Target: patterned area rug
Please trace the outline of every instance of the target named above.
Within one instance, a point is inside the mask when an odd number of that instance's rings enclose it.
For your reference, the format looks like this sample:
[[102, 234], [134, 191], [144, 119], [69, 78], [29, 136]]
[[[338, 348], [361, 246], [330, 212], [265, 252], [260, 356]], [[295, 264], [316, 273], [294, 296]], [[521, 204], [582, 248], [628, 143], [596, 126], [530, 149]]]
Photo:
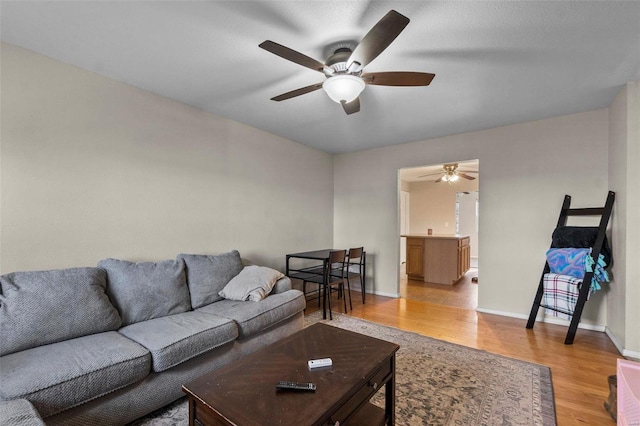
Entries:
[[[319, 321], [335, 326], [399, 344], [400, 348], [396, 356], [396, 425], [556, 425], [555, 408], [550, 368], [454, 344], [335, 313], [333, 321], [322, 321], [319, 311], [304, 318], [306, 326]], [[184, 398], [131, 424], [137, 426], [164, 426], [188, 424], [187, 402]], [[378, 392], [371, 401], [377, 405], [384, 407], [383, 392]]]

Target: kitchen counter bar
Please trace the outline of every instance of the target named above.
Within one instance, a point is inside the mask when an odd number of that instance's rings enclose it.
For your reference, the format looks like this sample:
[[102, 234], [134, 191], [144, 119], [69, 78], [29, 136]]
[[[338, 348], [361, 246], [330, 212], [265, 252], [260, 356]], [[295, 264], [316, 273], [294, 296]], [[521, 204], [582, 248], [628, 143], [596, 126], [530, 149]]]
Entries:
[[438, 239], [460, 240], [465, 238], [469, 238], [469, 235], [449, 234], [435, 234], [431, 235], [425, 234], [414, 233], [410, 234], [404, 234], [400, 237], [415, 238]]
[[470, 266], [470, 256], [469, 235], [447, 234], [437, 234], [433, 235], [412, 233], [400, 235], [406, 237], [407, 253], [406, 269], [409, 279], [416, 280], [421, 280], [425, 282], [451, 285], [457, 282], [468, 270]]

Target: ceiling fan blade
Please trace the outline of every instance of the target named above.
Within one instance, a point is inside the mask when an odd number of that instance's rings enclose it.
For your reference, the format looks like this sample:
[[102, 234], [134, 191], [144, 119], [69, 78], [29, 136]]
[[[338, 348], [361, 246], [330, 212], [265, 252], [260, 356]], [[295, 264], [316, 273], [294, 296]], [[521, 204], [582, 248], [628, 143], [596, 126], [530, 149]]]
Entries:
[[474, 180], [477, 178], [468, 175], [464, 173], [458, 172], [457, 175], [462, 178], [470, 180]]
[[341, 103], [346, 114], [349, 115], [360, 111], [360, 103], [359, 98], [357, 98], [352, 101], [348, 103], [344, 102]]
[[440, 175], [443, 173], [441, 172], [437, 172], [439, 173], [435, 173], [423, 175], [416, 177], [418, 178], [427, 177], [429, 176]]
[[442, 181], [444, 177], [444, 175], [442, 176], [436, 180], [435, 179], [434, 183], [438, 183]]
[[321, 88], [322, 88], [322, 83], [318, 83], [312, 85], [297, 89], [280, 95], [275, 97], [271, 98], [271, 100], [276, 101], [282, 101], [308, 93], [312, 92]]
[[328, 69], [324, 64], [316, 60], [294, 50], [269, 40], [267, 40], [259, 45], [259, 47], [285, 59], [295, 63], [319, 72], [324, 72], [326, 67]]
[[429, 85], [435, 76], [435, 74], [418, 72], [377, 72], [373, 73], [366, 73], [362, 75], [362, 77], [366, 83], [371, 85], [394, 86], [425, 86]]
[[406, 27], [410, 20], [394, 10], [391, 10], [379, 21], [375, 25], [364, 37], [360, 42], [351, 55], [347, 63], [349, 68], [355, 62], [359, 63], [362, 68], [375, 59], [381, 52], [385, 50]]

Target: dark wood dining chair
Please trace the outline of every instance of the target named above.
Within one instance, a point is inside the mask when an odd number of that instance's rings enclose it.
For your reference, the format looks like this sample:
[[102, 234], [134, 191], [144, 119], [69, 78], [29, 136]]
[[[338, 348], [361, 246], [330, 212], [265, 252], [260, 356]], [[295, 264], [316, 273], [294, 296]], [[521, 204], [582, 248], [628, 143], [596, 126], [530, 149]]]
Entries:
[[347, 282], [347, 287], [350, 293], [350, 286], [349, 281], [353, 278], [359, 277], [361, 289], [362, 303], [365, 304], [365, 283], [364, 279], [365, 255], [363, 247], [350, 248], [346, 263], [345, 274], [345, 278]]
[[[344, 290], [344, 284], [346, 280], [346, 250], [334, 250], [329, 252], [329, 257], [323, 266], [324, 270], [322, 275], [308, 277], [303, 280], [303, 287], [306, 287], [306, 283], [314, 283], [319, 285], [322, 290], [323, 303], [328, 306], [330, 319], [332, 320], [331, 291], [336, 291], [343, 296], [344, 312], [347, 313], [346, 297], [347, 293]], [[351, 306], [351, 300], [349, 302]]]

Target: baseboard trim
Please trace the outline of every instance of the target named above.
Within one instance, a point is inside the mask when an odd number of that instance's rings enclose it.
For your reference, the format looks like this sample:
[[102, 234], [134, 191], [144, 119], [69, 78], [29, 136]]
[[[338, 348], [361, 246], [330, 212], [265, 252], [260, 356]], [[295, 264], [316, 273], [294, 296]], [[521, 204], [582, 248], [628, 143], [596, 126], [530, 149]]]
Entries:
[[620, 354], [626, 358], [631, 358], [636, 360], [640, 360], [640, 352], [636, 351], [633, 351], [625, 349], [613, 332], [606, 326], [605, 332], [612, 342]]
[[[536, 320], [539, 322], [543, 322], [552, 324], [561, 325], [569, 327], [571, 321], [558, 318], [546, 316], [541, 320]], [[602, 325], [579, 323], [577, 328], [583, 329], [601, 332], [606, 332], [606, 327]]]
[[477, 307], [475, 310], [478, 312], [491, 314], [508, 317], [522, 319], [526, 319], [529, 317], [524, 315], [510, 312], [506, 312]]
[[632, 351], [628, 350], [624, 349], [626, 350], [623, 350], [622, 355], [626, 358], [630, 358], [637, 361], [640, 361], [640, 352], [636, 351]]
[[[373, 291], [373, 292], [369, 291], [365, 291], [366, 294], [372, 294], [380, 296], [388, 297], [393, 298], [400, 298], [400, 294], [398, 293], [389, 293], [377, 291]], [[359, 286], [354, 286], [350, 288], [352, 292], [361, 292], [361, 290]]]
[[[374, 294], [380, 296], [388, 297], [393, 298], [399, 298], [401, 294], [397, 293], [389, 293], [377, 291], [375, 291], [371, 294]], [[368, 291], [367, 293], [369, 293]]]
[[624, 355], [624, 348], [620, 343], [616, 336], [613, 333], [608, 327], [605, 327], [605, 332], [612, 342], [618, 351], [619, 353]]
[[[499, 311], [477, 307], [476, 311], [481, 313], [485, 313], [508, 317], [522, 319], [528, 319], [528, 315], [520, 314], [509, 312]], [[569, 326], [571, 321], [546, 316], [536, 318], [536, 322], [543, 322], [558, 325]], [[579, 323], [578, 328], [595, 331], [605, 332], [605, 326], [596, 325], [592, 324]]]

